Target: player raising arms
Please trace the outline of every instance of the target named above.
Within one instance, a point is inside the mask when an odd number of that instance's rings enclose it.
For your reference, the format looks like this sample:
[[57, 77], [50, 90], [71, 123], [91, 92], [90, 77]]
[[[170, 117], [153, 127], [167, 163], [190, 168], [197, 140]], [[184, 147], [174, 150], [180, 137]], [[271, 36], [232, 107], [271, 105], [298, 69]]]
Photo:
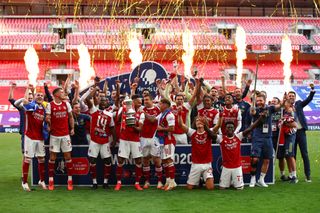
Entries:
[[208, 126], [208, 124], [205, 117], [198, 116], [195, 121], [196, 129], [192, 129], [187, 127], [183, 122], [182, 115], [179, 110], [179, 125], [187, 134], [191, 139], [192, 151], [191, 149], [192, 163], [191, 168], [187, 183], [187, 189], [192, 189], [199, 184], [201, 176], [203, 177], [207, 190], [214, 190], [214, 177], [212, 171], [212, 148], [211, 146], [212, 142], [213, 134], [208, 127], [206, 132], [205, 127], [205, 122]]
[[73, 190], [72, 176], [73, 170], [73, 165], [71, 155], [72, 147], [71, 143], [70, 136], [74, 134], [74, 121], [71, 107], [69, 102], [64, 101], [66, 98], [64, 92], [62, 88], [57, 88], [53, 90], [53, 96], [54, 100], [47, 105], [47, 111], [46, 120], [48, 124], [48, 128], [50, 131], [50, 157], [48, 166], [49, 174], [49, 190], [54, 190], [54, 178], [55, 162], [57, 155], [61, 150], [63, 152], [67, 171], [68, 179], [67, 183], [68, 185], [67, 190]]
[[243, 177], [241, 163], [241, 143], [242, 139], [248, 135], [261, 121], [264, 115], [262, 113], [259, 118], [248, 128], [242, 132], [238, 133], [235, 132], [235, 122], [231, 121], [224, 122], [225, 127], [224, 128], [226, 134], [220, 135], [217, 136], [216, 142], [220, 144], [220, 147], [222, 155], [222, 164], [223, 168], [221, 173], [219, 186], [221, 190], [222, 189], [228, 188], [233, 184], [234, 188], [239, 189], [243, 189], [244, 184], [243, 181]]
[[44, 189], [47, 189], [44, 179], [45, 167], [44, 162], [45, 164], [45, 154], [44, 141], [42, 133], [43, 124], [45, 117], [45, 110], [42, 104], [43, 100], [43, 94], [38, 91], [35, 95], [35, 100], [30, 102], [28, 100], [29, 93], [29, 89], [32, 89], [34, 86], [30, 85], [26, 90], [25, 95], [23, 101], [23, 106], [25, 110], [25, 123], [24, 152], [24, 157], [22, 169], [23, 173], [23, 177], [22, 186], [25, 191], [30, 191], [27, 180], [28, 180], [28, 172], [31, 161], [33, 157], [37, 157], [38, 159], [39, 180], [38, 184]]
[[[108, 189], [108, 180], [110, 175], [111, 169], [111, 156], [110, 143], [109, 139], [111, 135], [115, 138], [114, 127], [113, 114], [106, 109], [100, 110], [95, 106], [93, 100], [87, 97], [88, 108], [90, 109], [89, 114], [91, 115], [90, 132], [90, 136], [91, 140], [89, 145], [88, 154], [90, 162], [90, 171], [93, 182], [92, 189], [97, 189], [98, 185], [97, 184], [96, 160], [100, 152], [101, 159], [104, 161], [104, 179], [103, 188]], [[100, 95], [93, 90], [92, 95]], [[100, 105], [100, 102], [97, 103]]]
[[146, 115], [149, 116], [158, 116], [160, 113], [160, 109], [156, 106], [154, 106], [152, 96], [149, 94], [145, 94], [143, 98], [144, 105], [143, 112], [140, 117], [140, 121], [139, 122], [143, 124], [141, 133], [140, 138], [142, 150], [143, 158], [143, 170], [144, 176], [146, 180], [143, 188], [147, 189], [150, 185], [150, 161], [151, 157], [155, 165], [155, 169], [156, 175], [158, 179], [158, 183], [157, 188], [160, 189], [163, 187], [162, 182], [162, 176], [161, 155], [160, 144], [156, 143], [155, 138], [155, 133], [157, 129], [158, 124], [155, 122], [151, 122], [147, 119], [145, 119]]
[[[116, 172], [117, 179], [117, 183], [114, 190], [119, 191], [121, 188], [121, 181], [123, 170], [123, 166], [126, 159], [129, 159], [130, 153], [135, 162], [135, 171], [136, 175], [135, 188], [139, 191], [143, 190], [139, 183], [142, 175], [142, 152], [140, 142], [140, 132], [143, 124], [139, 123], [141, 113], [139, 109], [140, 109], [142, 102], [141, 98], [137, 95], [132, 95], [132, 99], [135, 111], [134, 116], [135, 120], [135, 124], [132, 126], [126, 126], [125, 121], [126, 120], [122, 120], [122, 124], [120, 130], [120, 137], [118, 155], [118, 162]], [[125, 113], [123, 107], [119, 109], [118, 115], [122, 114], [122, 119], [125, 119], [123, 113]]]

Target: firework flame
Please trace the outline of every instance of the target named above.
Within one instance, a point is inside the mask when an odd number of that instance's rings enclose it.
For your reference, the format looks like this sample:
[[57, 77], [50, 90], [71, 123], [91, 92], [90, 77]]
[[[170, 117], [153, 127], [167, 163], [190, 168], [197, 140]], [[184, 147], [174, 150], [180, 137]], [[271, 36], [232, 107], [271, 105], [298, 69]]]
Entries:
[[183, 34], [182, 36], [183, 42], [183, 46], [184, 52], [182, 56], [182, 60], [184, 64], [184, 75], [188, 78], [190, 78], [192, 76], [191, 72], [191, 68], [193, 64], [193, 57], [195, 52], [193, 42], [193, 36], [190, 30], [186, 30]]
[[129, 57], [131, 60], [131, 68], [133, 69], [141, 63], [143, 58], [140, 48], [139, 39], [137, 38], [137, 34], [135, 32], [131, 32], [129, 35], [129, 39], [128, 43], [130, 51], [129, 56]]
[[37, 77], [39, 73], [39, 68], [38, 64], [39, 62], [39, 58], [36, 51], [33, 47], [29, 47], [25, 53], [24, 59], [26, 67], [26, 71], [27, 70], [29, 74], [28, 75], [29, 84], [31, 84], [34, 86], [36, 86]]
[[79, 57], [78, 63], [80, 71], [79, 83], [80, 89], [83, 89], [87, 87], [88, 86], [91, 79], [91, 78], [95, 76], [95, 72], [92, 66], [91, 65], [91, 58], [88, 49], [84, 44], [81, 44], [77, 46]]
[[291, 62], [293, 59], [293, 55], [290, 38], [286, 35], [285, 35], [282, 40], [281, 49], [281, 54], [280, 58], [284, 65], [283, 67], [284, 75], [284, 81], [285, 91], [291, 90], [290, 89], [291, 85], [290, 80], [291, 74], [291, 70], [290, 66]]
[[242, 75], [243, 71], [243, 60], [246, 59], [246, 34], [244, 30], [241, 26], [238, 26], [236, 30], [235, 45], [236, 43], [237, 50], [236, 54], [237, 62], [237, 69], [236, 86], [239, 88], [241, 88]]

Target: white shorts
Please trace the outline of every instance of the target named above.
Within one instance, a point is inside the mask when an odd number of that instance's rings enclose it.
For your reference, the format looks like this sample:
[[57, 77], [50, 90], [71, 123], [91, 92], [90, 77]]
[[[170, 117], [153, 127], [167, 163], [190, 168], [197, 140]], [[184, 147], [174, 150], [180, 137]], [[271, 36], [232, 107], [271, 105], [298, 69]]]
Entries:
[[187, 135], [185, 134], [173, 134], [174, 137], [176, 141], [176, 144], [188, 144], [188, 142]]
[[101, 159], [103, 159], [111, 157], [110, 143], [109, 142], [104, 144], [99, 144], [93, 141], [91, 141], [89, 147], [88, 152], [88, 156], [90, 157], [97, 158], [100, 152]]
[[42, 140], [33, 140], [29, 138], [29, 137], [25, 135], [24, 140], [24, 156], [29, 158], [38, 157], [43, 157], [45, 156], [45, 152], [44, 141]]
[[71, 142], [70, 137], [69, 135], [63, 136], [54, 136], [50, 135], [50, 149], [48, 149], [52, 152], [58, 153], [60, 152], [60, 148], [63, 153], [70, 152], [72, 151], [72, 146]]
[[152, 156], [156, 157], [160, 157], [161, 155], [161, 150], [160, 145], [158, 140], [155, 140], [155, 138], [145, 138], [141, 137], [140, 140], [141, 141], [142, 153], [143, 157], [147, 157], [151, 155]]
[[133, 159], [137, 158], [142, 157], [142, 149], [140, 143], [141, 142], [128, 141], [120, 139], [119, 144], [118, 156], [124, 158], [129, 159], [130, 153], [131, 153]]
[[167, 159], [172, 158], [170, 159], [174, 160], [175, 147], [174, 144], [166, 144], [168, 145], [161, 146], [161, 159]]
[[242, 170], [242, 168], [241, 166], [237, 168], [230, 169], [223, 167], [221, 175], [220, 180], [219, 186], [223, 188], [229, 188], [232, 184], [235, 188], [239, 188], [243, 186], [244, 186]]
[[192, 163], [190, 171], [187, 182], [187, 184], [192, 185], [194, 186], [199, 185], [200, 180], [201, 176], [202, 176], [205, 181], [210, 178], [213, 178], [213, 172], [211, 163], [203, 164], [196, 164]]

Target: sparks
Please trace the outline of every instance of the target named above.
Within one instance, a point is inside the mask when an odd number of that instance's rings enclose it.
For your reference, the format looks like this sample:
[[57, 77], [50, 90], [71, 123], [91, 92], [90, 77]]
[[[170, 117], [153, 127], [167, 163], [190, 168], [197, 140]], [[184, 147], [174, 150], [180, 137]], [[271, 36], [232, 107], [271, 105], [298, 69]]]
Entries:
[[193, 42], [193, 36], [190, 30], [186, 30], [183, 34], [182, 36], [183, 42], [183, 48], [184, 52], [182, 56], [182, 60], [184, 64], [184, 73], [185, 77], [189, 78], [192, 76], [191, 72], [191, 68], [193, 64], [193, 57], [195, 52]]
[[34, 86], [36, 86], [37, 77], [39, 73], [39, 68], [38, 64], [39, 62], [39, 58], [35, 49], [33, 48], [35, 47], [29, 47], [25, 53], [24, 59], [26, 67], [26, 71], [27, 70], [29, 74], [28, 75], [29, 84], [31, 84]]
[[137, 37], [137, 33], [135, 32], [131, 32], [129, 35], [128, 45], [130, 50], [129, 57], [131, 60], [131, 69], [133, 69], [141, 63], [143, 58], [140, 47], [139, 40]]
[[243, 60], [246, 59], [246, 34], [244, 29], [240, 26], [238, 26], [236, 30], [235, 45], [236, 43], [237, 50], [236, 55], [237, 61], [236, 66], [237, 64], [237, 71], [236, 82], [236, 86], [239, 88], [241, 88], [242, 75], [243, 71]]
[[95, 76], [95, 72], [90, 62], [91, 58], [87, 47], [83, 44], [81, 44], [77, 46], [79, 57], [78, 63], [80, 71], [80, 75], [79, 80], [80, 89], [83, 89], [87, 87], [88, 86], [91, 79], [91, 78]]
[[284, 65], [283, 67], [284, 83], [285, 91], [286, 91], [290, 90], [291, 86], [290, 79], [292, 73], [291, 72], [290, 64], [293, 59], [293, 55], [290, 38], [286, 35], [285, 35], [282, 40], [281, 49], [281, 54], [280, 58]]

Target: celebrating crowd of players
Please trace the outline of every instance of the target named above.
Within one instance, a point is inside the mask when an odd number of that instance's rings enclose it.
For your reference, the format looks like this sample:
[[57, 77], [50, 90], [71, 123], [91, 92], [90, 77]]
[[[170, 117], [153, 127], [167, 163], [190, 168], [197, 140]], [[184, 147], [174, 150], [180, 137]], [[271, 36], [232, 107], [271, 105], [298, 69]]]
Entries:
[[[192, 148], [191, 158], [192, 164], [187, 183], [188, 190], [197, 187], [203, 180], [207, 189], [214, 189], [214, 183], [212, 169], [212, 143], [220, 144], [222, 156], [222, 171], [219, 185], [221, 189], [233, 187], [241, 190], [244, 186], [242, 173], [240, 143], [251, 143], [251, 176], [250, 187], [259, 186], [268, 187], [264, 180], [268, 169], [270, 159], [277, 155], [282, 180], [298, 183], [295, 159], [298, 144], [303, 158], [306, 182], [311, 182], [306, 135], [307, 126], [303, 109], [313, 98], [315, 91], [313, 86], [306, 100], [296, 101], [296, 95], [292, 90], [281, 99], [274, 97], [270, 103], [266, 104], [267, 94], [262, 91], [254, 91], [251, 100], [252, 105], [245, 101], [251, 82], [247, 81], [244, 89], [238, 88], [231, 92], [227, 92], [224, 85], [224, 77], [222, 77], [222, 87], [208, 87], [201, 78], [192, 81], [181, 79], [179, 84], [177, 76], [171, 75], [169, 79], [157, 80], [157, 94], [154, 98], [146, 87], [140, 95], [141, 88], [137, 88], [140, 79], [136, 78], [131, 85], [131, 94], [122, 93], [119, 80], [116, 84], [116, 89], [108, 95], [108, 80], [106, 80], [103, 89], [99, 88], [99, 78], [95, 78], [95, 84], [80, 96], [79, 91], [79, 84], [76, 80], [69, 89], [70, 75], [62, 88], [56, 88], [50, 93], [48, 86], [44, 85], [45, 94], [38, 90], [34, 93], [34, 87], [29, 85], [23, 98], [16, 100], [12, 98], [16, 85], [12, 84], [8, 100], [20, 111], [20, 131], [22, 143], [23, 162], [22, 167], [22, 186], [25, 191], [30, 191], [28, 183], [28, 171], [32, 158], [38, 157], [39, 184], [43, 189], [47, 189], [45, 181], [45, 163], [48, 163], [48, 189], [54, 191], [54, 176], [57, 153], [62, 152], [64, 157], [68, 177], [67, 190], [73, 190], [72, 176], [73, 166], [71, 153], [73, 144], [89, 144], [88, 155], [93, 190], [98, 187], [96, 165], [99, 155], [104, 164], [103, 188], [108, 188], [108, 182], [111, 172], [111, 156], [113, 147], [118, 147], [116, 171], [117, 184], [114, 189], [120, 190], [125, 160], [131, 156], [135, 164], [135, 189], [140, 190], [150, 188], [151, 171], [150, 166], [153, 161], [158, 182], [157, 189], [171, 190], [176, 187], [174, 157], [176, 144], [191, 144]], [[129, 108], [123, 103], [128, 99], [132, 99], [132, 105], [134, 122], [129, 126], [127, 122]], [[45, 162], [45, 140], [49, 140], [50, 161]], [[256, 181], [257, 166], [260, 159], [262, 160], [261, 173]], [[285, 176], [285, 163], [286, 161], [289, 175]], [[145, 180], [142, 187], [140, 179], [143, 175]]]

